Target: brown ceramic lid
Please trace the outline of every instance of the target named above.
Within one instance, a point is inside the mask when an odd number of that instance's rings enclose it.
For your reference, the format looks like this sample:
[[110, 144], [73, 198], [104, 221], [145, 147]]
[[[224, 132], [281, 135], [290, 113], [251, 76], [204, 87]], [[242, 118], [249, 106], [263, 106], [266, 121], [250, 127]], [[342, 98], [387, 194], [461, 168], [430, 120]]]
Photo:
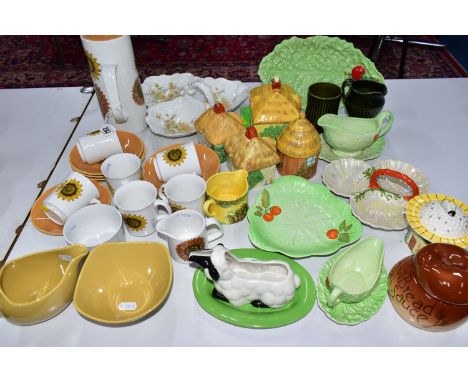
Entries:
[[414, 256], [413, 265], [416, 279], [428, 294], [435, 298], [451, 304], [462, 305], [468, 305], [468, 252], [460, 247], [451, 244], [439, 243], [434, 243], [424, 247]]

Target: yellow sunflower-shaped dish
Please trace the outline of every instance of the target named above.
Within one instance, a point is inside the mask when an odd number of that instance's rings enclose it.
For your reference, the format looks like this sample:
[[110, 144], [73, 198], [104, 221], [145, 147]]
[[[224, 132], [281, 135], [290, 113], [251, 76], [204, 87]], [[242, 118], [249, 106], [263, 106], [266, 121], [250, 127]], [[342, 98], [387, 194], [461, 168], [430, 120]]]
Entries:
[[421, 194], [411, 199], [406, 206], [406, 218], [409, 224], [414, 231], [423, 238], [432, 243], [447, 243], [457, 245], [461, 247], [468, 247], [468, 205], [463, 204], [461, 201], [446, 195], [429, 193], [431, 194]]

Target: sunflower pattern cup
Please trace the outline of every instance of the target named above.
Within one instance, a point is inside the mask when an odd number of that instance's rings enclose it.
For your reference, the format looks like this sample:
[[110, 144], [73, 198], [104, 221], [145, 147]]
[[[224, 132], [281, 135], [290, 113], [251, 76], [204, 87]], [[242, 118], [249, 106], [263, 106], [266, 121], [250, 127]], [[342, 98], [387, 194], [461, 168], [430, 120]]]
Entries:
[[100, 204], [99, 198], [100, 194], [93, 182], [81, 174], [76, 172], [71, 172], [67, 178], [45, 199], [41, 206], [42, 211], [55, 223], [60, 225], [64, 225], [69, 216], [78, 210], [90, 204]]
[[137, 180], [128, 183], [120, 187], [114, 195], [114, 203], [122, 215], [124, 223], [130, 234], [136, 236], [142, 237], [147, 236], [155, 232], [157, 222], [173, 212], [167, 201], [157, 199], [157, 190], [154, 185], [146, 181]]
[[196, 150], [193, 141], [161, 152], [157, 154], [154, 163], [155, 170], [158, 178], [166, 182], [173, 177], [180, 174], [188, 174], [193, 173], [198, 175], [202, 175], [201, 169]]

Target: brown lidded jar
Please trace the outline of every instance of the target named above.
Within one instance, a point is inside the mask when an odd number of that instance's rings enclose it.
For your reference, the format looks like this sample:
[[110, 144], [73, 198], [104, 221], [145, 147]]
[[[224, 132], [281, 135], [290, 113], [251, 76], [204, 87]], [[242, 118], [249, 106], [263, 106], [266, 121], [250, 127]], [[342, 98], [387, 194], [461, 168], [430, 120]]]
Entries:
[[302, 117], [291, 123], [288, 127], [283, 130], [277, 141], [277, 148], [279, 152], [281, 162], [278, 166], [278, 172], [282, 175], [297, 175], [309, 179], [315, 175], [318, 162], [318, 158], [321, 148], [321, 144], [319, 135], [312, 124], [302, 115]]
[[388, 279], [388, 294], [395, 309], [400, 316], [415, 327], [431, 331], [444, 331], [454, 329], [463, 323], [468, 318], [468, 252], [460, 247], [449, 244], [436, 243], [427, 245], [418, 251], [415, 256], [410, 256], [400, 261], [391, 269]]

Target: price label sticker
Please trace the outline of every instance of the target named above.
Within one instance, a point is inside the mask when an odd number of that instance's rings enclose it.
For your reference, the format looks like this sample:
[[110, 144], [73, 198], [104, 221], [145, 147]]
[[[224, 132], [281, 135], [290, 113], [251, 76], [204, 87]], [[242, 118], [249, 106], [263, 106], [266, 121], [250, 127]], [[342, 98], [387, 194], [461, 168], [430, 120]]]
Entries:
[[107, 136], [112, 134], [115, 130], [115, 129], [112, 125], [108, 123], [109, 124], [105, 124], [101, 129], [102, 132], [104, 136]]
[[69, 255], [59, 254], [58, 257], [62, 260], [70, 262], [72, 261], [73, 257]]
[[311, 156], [313, 157], [308, 157], [306, 160], [306, 167], [311, 167], [315, 164], [316, 160], [316, 156]]
[[134, 311], [137, 307], [137, 303], [135, 302], [122, 302], [118, 305], [118, 309], [122, 311]]

